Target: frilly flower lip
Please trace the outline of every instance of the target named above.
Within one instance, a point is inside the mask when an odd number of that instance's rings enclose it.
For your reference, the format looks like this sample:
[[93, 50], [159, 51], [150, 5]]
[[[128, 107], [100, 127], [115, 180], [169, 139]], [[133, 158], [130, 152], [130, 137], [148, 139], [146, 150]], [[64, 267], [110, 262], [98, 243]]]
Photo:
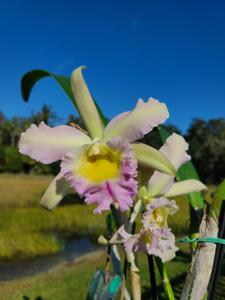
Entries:
[[160, 257], [163, 262], [169, 261], [174, 258], [175, 252], [179, 249], [175, 245], [175, 237], [169, 228], [160, 228], [153, 226], [142, 228], [138, 234], [131, 235], [125, 231], [124, 226], [121, 226], [114, 235], [109, 241], [109, 243], [114, 244], [118, 244], [123, 243], [126, 251], [130, 252], [134, 252], [139, 251], [149, 253], [147, 254]]
[[109, 210], [112, 203], [122, 211], [126, 210], [133, 204], [133, 197], [137, 192], [136, 172], [137, 168], [137, 163], [130, 145], [128, 142], [119, 137], [115, 137], [106, 144], [97, 142], [91, 145], [82, 146], [83, 148], [74, 153], [69, 153], [63, 157], [61, 164], [61, 171], [65, 178], [69, 183], [80, 195], [84, 197], [87, 204], [96, 203], [97, 207], [94, 212], [96, 213], [100, 213], [104, 210]]
[[146, 167], [153, 168], [167, 174], [174, 175], [175, 170], [169, 159], [161, 152], [149, 146], [142, 144], [128, 144], [140, 138], [157, 126], [161, 124], [168, 118], [169, 114], [165, 104], [151, 98], [146, 103], [139, 99], [135, 108], [131, 111], [123, 113], [117, 116], [104, 128], [98, 112], [82, 75], [81, 71], [84, 67], [79, 67], [72, 73], [71, 84], [74, 97], [74, 101], [87, 130], [88, 135], [75, 127], [63, 125], [52, 128], [48, 126], [43, 122], [38, 126], [32, 124], [21, 136], [19, 143], [19, 149], [20, 153], [27, 155], [38, 161], [46, 164], [61, 160], [61, 165], [62, 169], [47, 189], [40, 203], [47, 209], [53, 209], [66, 194], [70, 192], [71, 186], [82, 196], [84, 196], [87, 203], [97, 203], [96, 213], [100, 212], [105, 209], [109, 209], [110, 204], [115, 204], [123, 211], [132, 205], [132, 198], [136, 192], [136, 171], [137, 163]]
[[169, 215], [172, 215], [176, 213], [178, 209], [178, 206], [177, 206], [175, 201], [166, 199], [166, 198], [161, 197], [159, 198], [153, 199], [146, 207], [146, 211], [144, 212], [142, 221], [143, 225], [144, 228], [148, 228], [150, 226], [156, 226], [160, 228], [164, 227], [168, 227], [167, 220]]

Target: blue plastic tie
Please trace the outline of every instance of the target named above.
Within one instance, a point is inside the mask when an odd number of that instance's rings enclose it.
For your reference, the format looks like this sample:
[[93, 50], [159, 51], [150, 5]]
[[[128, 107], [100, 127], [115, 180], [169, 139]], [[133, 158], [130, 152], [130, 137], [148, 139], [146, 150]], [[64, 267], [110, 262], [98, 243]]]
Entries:
[[178, 240], [178, 242], [185, 243], [194, 243], [198, 242], [207, 243], [212, 243], [221, 244], [225, 245], [225, 239], [217, 238], [213, 237], [197, 238], [190, 239], [189, 237], [185, 237], [182, 239]]

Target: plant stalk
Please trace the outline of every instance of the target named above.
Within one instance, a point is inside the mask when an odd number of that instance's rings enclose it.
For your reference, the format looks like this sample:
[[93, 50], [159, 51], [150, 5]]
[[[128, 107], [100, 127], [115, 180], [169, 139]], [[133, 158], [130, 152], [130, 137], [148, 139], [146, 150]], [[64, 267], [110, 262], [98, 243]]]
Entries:
[[151, 255], [147, 254], [149, 270], [150, 279], [152, 295], [152, 300], [157, 300], [158, 298], [157, 287], [155, 273], [154, 264], [153, 255]]
[[158, 269], [163, 283], [164, 289], [168, 299], [171, 300], [175, 300], [175, 298], [171, 284], [169, 278], [166, 268], [166, 267], [164, 263], [163, 264], [160, 258], [156, 257], [155, 259], [157, 264]]
[[[126, 257], [129, 267], [130, 276], [132, 291], [133, 296], [133, 300], [141, 300], [141, 287], [139, 270], [136, 265], [135, 262], [135, 257], [133, 252], [130, 253], [124, 249]], [[117, 226], [118, 228], [123, 225], [125, 226], [126, 230], [128, 233], [132, 233], [132, 228], [133, 222], [130, 223], [130, 222], [127, 216], [117, 209], [112, 205], [111, 210]]]

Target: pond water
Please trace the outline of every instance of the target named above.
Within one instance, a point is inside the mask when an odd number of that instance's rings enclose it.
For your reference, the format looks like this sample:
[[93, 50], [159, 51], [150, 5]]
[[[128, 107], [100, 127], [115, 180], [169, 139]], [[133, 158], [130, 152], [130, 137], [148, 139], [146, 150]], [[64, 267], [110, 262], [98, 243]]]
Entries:
[[29, 276], [48, 271], [50, 269], [65, 262], [66, 263], [72, 262], [77, 258], [83, 255], [100, 249], [100, 246], [94, 245], [89, 238], [84, 237], [79, 239], [71, 239], [66, 242], [63, 251], [57, 254], [46, 256], [39, 257], [32, 259], [23, 261], [13, 262], [0, 262], [0, 281], [5, 281], [23, 277], [25, 276]]

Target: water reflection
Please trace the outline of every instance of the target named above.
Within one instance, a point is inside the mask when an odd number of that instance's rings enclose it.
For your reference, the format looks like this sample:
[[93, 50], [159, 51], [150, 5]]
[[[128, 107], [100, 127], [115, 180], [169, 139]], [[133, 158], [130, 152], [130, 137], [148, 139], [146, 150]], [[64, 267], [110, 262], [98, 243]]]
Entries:
[[54, 267], [63, 263], [67, 263], [72, 261], [81, 256], [95, 250], [99, 249], [99, 246], [94, 245], [89, 238], [84, 237], [79, 239], [72, 239], [68, 240], [65, 244], [64, 250], [60, 253], [53, 255], [38, 257], [30, 260], [14, 262], [0, 262], [0, 281], [4, 281], [11, 280], [22, 277], [34, 275], [43, 272], [45, 272]]

